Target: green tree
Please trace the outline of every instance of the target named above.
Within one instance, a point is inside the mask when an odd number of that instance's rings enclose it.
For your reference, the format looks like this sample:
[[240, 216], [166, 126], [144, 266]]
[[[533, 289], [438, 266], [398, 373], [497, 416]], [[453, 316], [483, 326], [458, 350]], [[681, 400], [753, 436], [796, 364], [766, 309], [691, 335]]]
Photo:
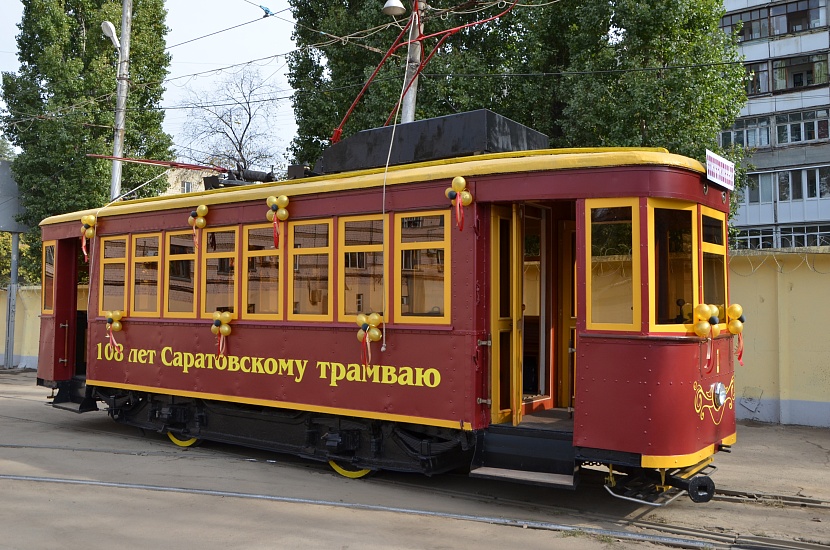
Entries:
[[706, 149], [717, 150], [717, 135], [722, 128], [731, 126], [746, 98], [744, 84], [745, 74], [734, 38], [719, 31], [718, 24], [724, 12], [721, 0], [587, 0], [575, 6], [575, 21], [569, 32], [570, 56], [569, 70], [575, 73], [567, 77], [565, 88], [568, 103], [560, 123], [567, 142], [575, 146], [662, 146], [673, 152], [704, 160]]
[[[558, 79], [540, 77], [541, 73], [562, 70], [563, 53], [568, 48], [562, 39], [569, 20], [568, 11], [555, 4], [543, 8], [517, 7], [500, 19], [461, 30], [448, 38], [428, 64], [419, 84], [416, 118], [426, 118], [482, 108], [487, 108], [553, 135], [553, 124], [562, 108], [557, 92]], [[290, 0], [296, 22], [294, 37], [298, 48], [289, 58], [289, 82], [295, 90], [293, 102], [298, 131], [290, 150], [297, 161], [312, 162], [318, 157], [354, 99], [400, 31], [380, 10], [381, 3], [376, 0]], [[369, 128], [383, 126], [402, 92], [406, 47], [398, 49], [385, 64], [344, 127], [344, 136]], [[493, 5], [485, 11], [440, 13], [431, 7], [424, 18], [424, 33], [428, 35], [486, 18], [502, 11], [504, 6]], [[439, 38], [425, 40], [426, 54], [432, 51]]]
[[[20, 199], [27, 212], [21, 221], [35, 228], [26, 238], [31, 254], [22, 254], [21, 263], [39, 273], [40, 251], [38, 223], [50, 215], [105, 205], [109, 200], [110, 162], [86, 158], [89, 153], [112, 154], [117, 55], [110, 41], [101, 33], [101, 24], [105, 19], [114, 22], [120, 34], [121, 3], [108, 0], [23, 0], [24, 9], [17, 41], [20, 67], [17, 73], [3, 73], [2, 96], [8, 109], [0, 120], [5, 135], [22, 151], [13, 161], [12, 170], [20, 190]], [[158, 159], [172, 159], [170, 137], [162, 131], [163, 112], [158, 109], [163, 93], [161, 82], [167, 74], [170, 58], [165, 52], [166, 14], [162, 0], [134, 0], [130, 60], [130, 86], [127, 103], [125, 156]], [[158, 174], [158, 168], [126, 163], [123, 170], [122, 190], [130, 190]], [[167, 183], [162, 179], [138, 191], [137, 196], [156, 195]]]
[[4, 137], [0, 136], [0, 160], [7, 160], [9, 161], [15, 159], [16, 153], [12, 146]]

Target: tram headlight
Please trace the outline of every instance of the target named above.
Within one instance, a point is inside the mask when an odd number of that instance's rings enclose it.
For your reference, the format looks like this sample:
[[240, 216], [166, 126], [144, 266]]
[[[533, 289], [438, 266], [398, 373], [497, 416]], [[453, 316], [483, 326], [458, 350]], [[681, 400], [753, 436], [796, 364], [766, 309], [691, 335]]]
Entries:
[[724, 405], [728, 397], [727, 390], [723, 383], [719, 382], [714, 384], [712, 388], [714, 403], [717, 408], [719, 408]]

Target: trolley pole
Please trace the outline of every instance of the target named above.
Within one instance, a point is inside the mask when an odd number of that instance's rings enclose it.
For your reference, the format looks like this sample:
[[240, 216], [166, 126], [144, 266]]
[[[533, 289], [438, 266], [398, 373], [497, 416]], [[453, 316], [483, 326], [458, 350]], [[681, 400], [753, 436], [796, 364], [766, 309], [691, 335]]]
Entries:
[[[124, 149], [126, 101], [128, 91], [130, 40], [132, 12], [132, 0], [123, 0], [122, 9], [121, 41], [118, 50], [119, 58], [117, 76], [117, 89], [113, 153], [114, 157], [123, 157]], [[111, 178], [111, 200], [115, 200], [121, 193], [121, 185], [122, 165], [120, 160], [113, 160]]]

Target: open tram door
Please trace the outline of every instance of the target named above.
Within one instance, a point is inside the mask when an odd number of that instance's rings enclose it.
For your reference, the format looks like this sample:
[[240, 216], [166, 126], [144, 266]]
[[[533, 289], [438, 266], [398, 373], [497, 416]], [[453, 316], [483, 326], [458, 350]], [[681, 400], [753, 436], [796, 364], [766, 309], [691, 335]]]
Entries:
[[522, 355], [523, 301], [522, 297], [523, 267], [523, 208], [515, 204], [511, 207], [494, 206], [492, 210], [491, 229], [491, 259], [492, 273], [491, 296], [491, 402], [491, 423], [498, 424], [510, 421], [517, 426], [522, 420]]

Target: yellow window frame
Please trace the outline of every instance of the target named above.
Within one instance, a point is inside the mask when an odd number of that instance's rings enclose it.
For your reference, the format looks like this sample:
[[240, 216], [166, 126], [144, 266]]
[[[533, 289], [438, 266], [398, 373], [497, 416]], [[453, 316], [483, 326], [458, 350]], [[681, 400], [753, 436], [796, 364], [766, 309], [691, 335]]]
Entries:
[[697, 204], [678, 200], [648, 198], [648, 228], [649, 242], [648, 247], [649, 319], [649, 331], [654, 332], [675, 332], [684, 334], [691, 330], [694, 324], [657, 324], [656, 267], [654, 231], [655, 226], [654, 209], [664, 209], [686, 211], [691, 212], [692, 240], [692, 278], [693, 306], [699, 304], [699, 275], [700, 271], [699, 262], [700, 257], [699, 244], [700, 227], [699, 223], [700, 219], [697, 214]]
[[[167, 232], [164, 237], [164, 281], [163, 286], [165, 299], [162, 306], [164, 317], [191, 319], [195, 319], [198, 303], [199, 296], [196, 291], [199, 279], [199, 264], [197, 260], [198, 252], [198, 248], [194, 246], [194, 252], [189, 254], [181, 254], [171, 255], [171, 241], [173, 237], [182, 236], [190, 236], [192, 239], [192, 230], [190, 231], [177, 231]], [[170, 287], [170, 262], [179, 260], [193, 260], [193, 276], [194, 282], [193, 305], [190, 312], [169, 311]]]
[[[701, 228], [700, 235], [701, 251], [699, 255], [700, 261], [700, 269], [703, 270], [703, 253], [710, 253], [722, 256], [724, 261], [723, 283], [724, 295], [724, 308], [728, 307], [729, 303], [728, 271], [727, 240], [728, 229], [727, 226], [727, 214], [723, 212], [701, 205], [698, 220], [699, 227]], [[721, 222], [721, 240], [723, 244], [719, 245], [703, 241], [703, 216], [707, 216]], [[720, 316], [721, 323], [720, 324], [721, 330], [726, 328], [725, 310]], [[704, 293], [703, 294], [702, 281], [700, 287], [703, 301], [708, 304], [710, 303]]]
[[[640, 199], [636, 197], [600, 199], [586, 199], [584, 209], [585, 235], [586, 322], [586, 329], [591, 330], [636, 331], [641, 330], [642, 309], [641, 296], [640, 237], [641, 233], [640, 214]], [[632, 323], [602, 323], [593, 321], [592, 300], [592, 258], [591, 251], [592, 233], [591, 212], [596, 209], [603, 208], [618, 208], [621, 207], [630, 207], [632, 214], [632, 277]]]
[[[208, 261], [212, 259], [229, 258], [234, 264], [232, 283], [233, 287], [231, 293], [233, 305], [232, 319], [239, 319], [239, 295], [238, 291], [239, 277], [238, 261], [239, 253], [239, 231], [237, 226], [227, 226], [223, 227], [214, 227], [203, 229], [199, 244], [202, 251], [200, 264], [199, 293], [201, 307], [200, 318], [212, 318], [214, 311], [207, 311], [207, 280], [208, 276], [207, 265]], [[209, 236], [213, 233], [233, 232], [234, 251], [210, 252], [208, 248]]]
[[[316, 219], [288, 223], [288, 251], [286, 265], [288, 275], [286, 283], [288, 287], [288, 296], [285, 309], [289, 320], [323, 322], [332, 322], [334, 317], [333, 306], [333, 290], [334, 278], [331, 273], [334, 268], [333, 247], [334, 236], [332, 219]], [[298, 314], [293, 312], [294, 298], [294, 281], [295, 277], [294, 262], [297, 256], [323, 254], [327, 255], [328, 261], [327, 296], [327, 314]], [[302, 248], [294, 249], [296, 227], [301, 227], [306, 225], [328, 225], [328, 246], [324, 247]]]
[[[388, 248], [388, 234], [389, 214], [385, 220], [383, 215], [367, 215], [363, 216], [341, 217], [338, 221], [338, 290], [338, 320], [342, 322], [354, 322], [356, 316], [347, 316], [345, 312], [345, 262], [344, 258], [346, 253], [361, 252], [381, 252], [383, 256], [383, 280], [382, 284], [383, 302], [386, 307], [383, 313], [384, 323], [388, 320], [388, 262], [386, 252]], [[346, 223], [365, 221], [376, 221], [380, 219], [383, 223], [383, 242], [376, 245], [346, 245]], [[373, 312], [363, 311], [367, 314]]]
[[[162, 265], [161, 267], [162, 258], [163, 242], [162, 233], [153, 233], [132, 235], [131, 240], [131, 259], [130, 263], [131, 267], [129, 276], [130, 316], [135, 317], [158, 317], [160, 313], [161, 287], [163, 276]], [[135, 300], [136, 296], [135, 285], [135, 275], [138, 263], [150, 263], [154, 261], [157, 265], [158, 279], [156, 283], [156, 293], [155, 308], [151, 311], [136, 311]], [[139, 256], [137, 249], [137, 240], [145, 238], [152, 238], [154, 237], [158, 239], [158, 256]]]
[[[241, 319], [262, 320], [279, 320], [283, 318], [284, 306], [283, 308], [284, 266], [282, 248], [250, 251], [248, 248], [249, 244], [249, 234], [250, 230], [264, 229], [273, 230], [273, 223], [245, 225], [243, 230], [242, 262], [241, 266], [242, 276], [242, 305], [240, 309]], [[255, 313], [247, 313], [249, 273], [247, 266], [250, 258], [276, 256], [278, 263], [278, 280], [277, 291], [278, 297], [276, 313], [259, 314]], [[279, 236], [280, 244], [284, 239], [281, 232]]]
[[[451, 278], [452, 264], [450, 240], [451, 228], [450, 209], [395, 213], [394, 219], [395, 247], [393, 302], [394, 306], [394, 322], [404, 324], [418, 324], [449, 325], [451, 321], [451, 297], [452, 283]], [[401, 315], [402, 287], [402, 268], [401, 253], [406, 250], [426, 250], [429, 249], [442, 249], [444, 256], [444, 285], [443, 316], [405, 316]], [[404, 218], [427, 217], [443, 216], [443, 240], [402, 243], [401, 223]]]
[[45, 293], [41, 292], [41, 312], [44, 314], [53, 314], [56, 300], [56, 290], [57, 252], [57, 240], [50, 240], [42, 242], [42, 264], [41, 281], [44, 281], [46, 277], [45, 271], [46, 267], [46, 250], [49, 246], [53, 248], [53, 265], [52, 282], [51, 309], [46, 309], [45, 304]]
[[[104, 293], [105, 286], [104, 273], [107, 265], [123, 264], [124, 269], [124, 290], [120, 310], [123, 315], [127, 316], [127, 298], [129, 290], [130, 277], [129, 260], [129, 249], [128, 245], [129, 235], [117, 235], [119, 236], [100, 237], [100, 260], [98, 294], [98, 307], [100, 316], [105, 316], [107, 311], [113, 311], [103, 309]], [[106, 243], [123, 240], [124, 246], [124, 257], [120, 258], [105, 258]]]

